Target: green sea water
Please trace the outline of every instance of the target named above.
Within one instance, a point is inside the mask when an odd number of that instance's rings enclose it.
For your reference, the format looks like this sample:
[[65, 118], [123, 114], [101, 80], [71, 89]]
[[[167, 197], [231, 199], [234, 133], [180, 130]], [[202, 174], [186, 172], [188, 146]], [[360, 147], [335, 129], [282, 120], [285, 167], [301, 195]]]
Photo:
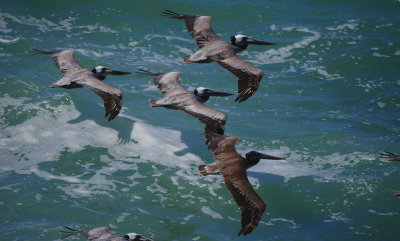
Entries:
[[[400, 1], [392, 0], [376, 1], [207, 1], [132, 1], [0, 1], [0, 240], [61, 240], [60, 230], [66, 225], [80, 230], [106, 226], [119, 235], [135, 232], [156, 240], [399, 240], [400, 199], [392, 194], [400, 188], [400, 163], [394, 163], [378, 156], [381, 151], [400, 152]], [[30, 53], [31, 47], [47, 51], [75, 48], [78, 62], [90, 69], [98, 65], [133, 72], [140, 68], [156, 72], [181, 71], [181, 85], [191, 90], [199, 86], [235, 93], [237, 89], [236, 77], [216, 64], [184, 64], [182, 58], [198, 50], [182, 21], [162, 17], [160, 13], [164, 8], [185, 14], [213, 16], [213, 28], [225, 41], [235, 34], [242, 34], [262, 40], [276, 42], [277, 46], [251, 46], [238, 56], [265, 72], [257, 93], [239, 105], [232, 97], [212, 98], [205, 105], [228, 114], [225, 134], [242, 138], [236, 148], [241, 155], [251, 150], [286, 157], [281, 161], [263, 161], [247, 171], [254, 188], [267, 204], [267, 208], [257, 228], [245, 237], [237, 237], [240, 227], [240, 211], [220, 176], [200, 176], [196, 167], [215, 161], [204, 143], [203, 125], [196, 119], [180, 111], [149, 107], [148, 100], [162, 98], [151, 78], [135, 75], [108, 77], [106, 82], [124, 91], [122, 113], [109, 123], [105, 118], [101, 99], [86, 89], [52, 89], [48, 85], [62, 77], [50, 57]], [[80, 235], [67, 240], [85, 240]]]

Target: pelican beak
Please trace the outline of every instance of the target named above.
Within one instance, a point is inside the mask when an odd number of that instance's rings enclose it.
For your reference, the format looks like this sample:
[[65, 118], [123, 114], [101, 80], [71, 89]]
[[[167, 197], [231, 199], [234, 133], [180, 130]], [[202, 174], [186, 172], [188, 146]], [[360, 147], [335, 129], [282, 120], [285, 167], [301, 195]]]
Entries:
[[258, 40], [251, 38], [247, 37], [246, 42], [247, 44], [262, 45], [276, 45], [276, 43], [271, 42], [267, 42]]
[[285, 160], [285, 158], [276, 157], [269, 155], [260, 153], [260, 159], [264, 159], [275, 160]]
[[228, 96], [235, 95], [231, 93], [227, 93], [214, 90], [210, 89], [207, 89], [207, 94], [210, 96]]
[[149, 239], [141, 236], [137, 236], [137, 237], [134, 238], [136, 239], [129, 239], [129, 241], [153, 241]]
[[108, 69], [105, 69], [104, 73], [108, 75], [124, 75], [131, 74], [131, 72], [127, 72], [119, 71], [110, 69], [106, 68]]

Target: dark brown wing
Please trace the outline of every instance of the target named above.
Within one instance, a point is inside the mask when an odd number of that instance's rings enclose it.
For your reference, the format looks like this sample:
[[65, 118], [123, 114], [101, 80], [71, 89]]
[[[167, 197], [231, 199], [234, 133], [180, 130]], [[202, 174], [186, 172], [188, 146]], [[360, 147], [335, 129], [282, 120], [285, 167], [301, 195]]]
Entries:
[[[212, 125], [206, 125], [205, 128], [205, 134], [206, 140], [205, 144], [208, 145], [211, 141], [213, 138], [213, 137], [217, 136], [224, 135], [225, 127], [225, 125], [219, 124], [214, 124]], [[210, 147], [209, 148], [210, 150]]]
[[242, 170], [233, 177], [231, 176], [224, 176], [224, 180], [227, 187], [236, 202], [242, 213], [241, 224], [242, 228], [237, 235], [240, 236], [241, 234], [246, 235], [252, 232], [257, 226], [266, 208], [266, 204], [261, 198], [255, 191], [251, 185], [247, 177], [245, 170]]
[[234, 157], [239, 158], [237, 157], [241, 158], [239, 154], [237, 152], [235, 147], [236, 145], [240, 140], [241, 139], [237, 137], [227, 136], [217, 134], [213, 134], [209, 133], [210, 144], [209, 147], [213, 153], [216, 160], [217, 161], [225, 161], [230, 158]]
[[256, 92], [259, 86], [259, 84], [264, 74], [263, 71], [255, 67], [236, 56], [232, 56], [222, 60], [216, 62], [221, 66], [229, 71], [239, 78], [238, 81], [238, 92], [239, 94], [235, 101], [239, 100], [239, 104], [240, 103], [246, 100]]
[[121, 90], [117, 88], [107, 84], [99, 80], [92, 74], [91, 74], [86, 77], [76, 82], [87, 88], [102, 98], [104, 102], [104, 107], [106, 112], [105, 117], [109, 116], [108, 121], [110, 121], [116, 117], [119, 113], [122, 108], [122, 98], [123, 94]]
[[220, 40], [220, 38], [215, 32], [212, 27], [211, 20], [213, 19], [209, 16], [196, 16], [179, 14], [175, 12], [169, 10], [165, 10], [162, 12], [163, 16], [170, 17], [176, 19], [184, 19], [188, 32], [191, 32], [191, 36], [196, 39], [197, 44], [198, 48], [202, 48], [205, 44], [207, 42], [216, 40]]
[[68, 237], [71, 236], [78, 234], [80, 234], [83, 232], [79, 230], [78, 230], [65, 226], [63, 227], [67, 230], [60, 230], [60, 233], [64, 236], [60, 237], [63, 239]]
[[139, 69], [138, 73], [143, 75], [152, 76], [154, 77], [154, 83], [165, 97], [178, 94], [181, 93], [189, 93], [189, 91], [184, 88], [179, 82], [179, 77], [180, 77], [182, 73], [180, 72], [157, 73], [151, 72], [143, 69]]
[[68, 73], [73, 73], [78, 71], [82, 69], [84, 69], [77, 61], [75, 57], [75, 50], [69, 50], [59, 51], [47, 52], [35, 49], [32, 50], [36, 53], [43, 54], [47, 54], [52, 56], [53, 61], [58, 69], [59, 69], [64, 76], [70, 74]]
[[201, 122], [207, 125], [214, 126], [216, 125], [220, 125], [224, 126], [226, 122], [227, 118], [226, 114], [223, 113], [203, 105], [199, 102], [196, 101], [195, 103], [189, 105], [183, 106], [182, 110], [187, 113], [198, 119]]
[[386, 152], [380, 153], [381, 157], [386, 158], [390, 158], [389, 161], [400, 161], [400, 155], [399, 155], [395, 153], [388, 152], [384, 151]]

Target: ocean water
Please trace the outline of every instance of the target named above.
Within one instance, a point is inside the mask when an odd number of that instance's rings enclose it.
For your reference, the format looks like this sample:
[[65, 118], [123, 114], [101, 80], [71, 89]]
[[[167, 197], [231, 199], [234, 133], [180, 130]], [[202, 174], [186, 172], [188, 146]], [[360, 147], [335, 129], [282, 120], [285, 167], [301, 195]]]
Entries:
[[[136, 232], [155, 240], [236, 240], [240, 225], [240, 212], [220, 176], [202, 177], [197, 171], [197, 166], [213, 162], [213, 155], [204, 144], [203, 124], [183, 112], [149, 107], [148, 100], [162, 98], [151, 78], [134, 75], [109, 77], [106, 81], [124, 92], [122, 113], [109, 123], [105, 120], [102, 100], [86, 89], [49, 89], [49, 84], [61, 76], [49, 56], [30, 54], [30, 48], [45, 50], [76, 49], [78, 61], [87, 68], [102, 65], [116, 69], [135, 72], [139, 67], [157, 72], [182, 71], [181, 83], [188, 89], [203, 86], [228, 92], [237, 92], [237, 78], [216, 64], [183, 64], [182, 58], [198, 50], [182, 21], [160, 17], [160, 11], [167, 9], [186, 14], [213, 16], [213, 28], [225, 40], [238, 33], [267, 41], [277, 42], [277, 46], [251, 46], [239, 56], [265, 72], [257, 93], [242, 104], [235, 103], [233, 97], [213, 98], [205, 104], [227, 114], [226, 135], [241, 137], [236, 149], [243, 155], [250, 150], [286, 157], [281, 161], [267, 160], [248, 170], [249, 180], [268, 206], [257, 228], [242, 240], [399, 240], [400, 199], [392, 194], [400, 188], [400, 164], [390, 162], [379, 156], [380, 151], [400, 152], [400, 0], [332, 1], [193, 1], [30, 1], [0, 1], [0, 240], [61, 240], [60, 230], [65, 226], [81, 229], [109, 226], [114, 233]], [[67, 240], [84, 240], [80, 235]]]

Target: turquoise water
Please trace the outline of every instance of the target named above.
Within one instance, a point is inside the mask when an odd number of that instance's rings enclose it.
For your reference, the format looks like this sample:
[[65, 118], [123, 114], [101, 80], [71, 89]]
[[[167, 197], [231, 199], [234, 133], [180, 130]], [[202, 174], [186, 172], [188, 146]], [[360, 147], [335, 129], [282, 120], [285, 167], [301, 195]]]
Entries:
[[[277, 42], [276, 46], [251, 46], [239, 56], [264, 71], [265, 75], [256, 94], [239, 105], [232, 97], [212, 99], [206, 104], [229, 115], [225, 134], [242, 138], [237, 147], [240, 154], [253, 150], [287, 158], [283, 161], [264, 161], [247, 171], [255, 189], [268, 205], [258, 227], [243, 240], [398, 240], [400, 217], [400, 199], [392, 194], [400, 188], [399, 163], [392, 163], [379, 157], [380, 151], [400, 152], [400, 2], [395, 0], [375, 1], [217, 1], [152, 1], [0, 1], [0, 240], [60, 240], [59, 231], [66, 225], [82, 230], [107, 225], [117, 234], [136, 232], [156, 240], [236, 240], [240, 225], [240, 212], [220, 176], [201, 177], [196, 170], [198, 165], [212, 163], [213, 157], [204, 144], [203, 126], [195, 119], [182, 112], [149, 107], [148, 100], [162, 98], [150, 78], [133, 75], [110, 77], [106, 81], [124, 92], [122, 113], [114, 120], [107, 122], [101, 100], [87, 89], [66, 90], [49, 88], [49, 84], [61, 76], [49, 57], [30, 53], [31, 47], [43, 50], [76, 49], [78, 62], [90, 69], [98, 64], [128, 72], [143, 68], [156, 72], [183, 71], [181, 82], [187, 89], [203, 86], [227, 92], [236, 92], [236, 78], [216, 64], [183, 64], [182, 58], [196, 51], [196, 46], [181, 21], [161, 17], [159, 12], [166, 8], [181, 13], [213, 16], [213, 28], [224, 39], [239, 33], [266, 41]], [[84, 240], [79, 235], [68, 240]]]

